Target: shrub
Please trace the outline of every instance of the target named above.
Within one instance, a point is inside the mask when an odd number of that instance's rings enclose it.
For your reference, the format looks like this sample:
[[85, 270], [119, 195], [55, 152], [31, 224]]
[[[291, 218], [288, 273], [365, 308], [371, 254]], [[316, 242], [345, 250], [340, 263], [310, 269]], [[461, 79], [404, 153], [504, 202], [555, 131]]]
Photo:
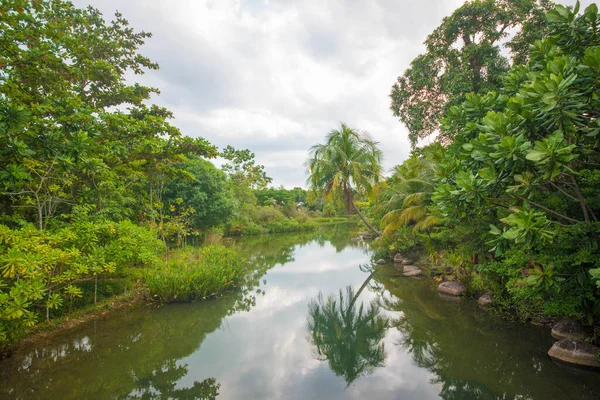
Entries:
[[144, 280], [149, 290], [149, 294], [153, 300], [165, 303], [176, 302], [186, 302], [205, 299], [221, 295], [228, 290], [239, 286], [243, 278], [243, 258], [235, 251], [220, 245], [211, 245], [199, 249], [195, 248], [180, 250], [167, 262], [156, 268], [147, 271], [145, 275]]
[[276, 208], [271, 206], [257, 206], [250, 215], [250, 216], [254, 222], [258, 223], [271, 222], [284, 217], [283, 213]]
[[99, 220], [94, 222], [77, 220], [70, 227], [51, 231], [41, 231], [29, 226], [14, 230], [0, 224], [0, 350], [22, 336], [39, 321], [43, 313], [47, 319], [64, 313], [64, 309], [83, 306], [104, 295], [106, 291], [122, 290], [116, 285], [106, 285], [101, 282], [104, 277], [122, 277], [125, 267], [156, 265], [158, 260], [157, 252], [164, 250], [163, 244], [155, 238], [153, 232], [127, 221], [117, 223]]

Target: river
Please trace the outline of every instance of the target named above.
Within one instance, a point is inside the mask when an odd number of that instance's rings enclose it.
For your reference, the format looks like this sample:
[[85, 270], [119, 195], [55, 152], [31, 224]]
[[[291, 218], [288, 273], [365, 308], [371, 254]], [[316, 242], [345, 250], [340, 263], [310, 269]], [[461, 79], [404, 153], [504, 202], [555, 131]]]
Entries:
[[600, 374], [557, 366], [546, 354], [552, 343], [549, 329], [509, 322], [479, 308], [470, 300], [453, 301], [440, 297], [427, 280], [400, 277], [392, 265], [373, 268], [369, 248], [365, 244], [351, 242], [349, 230], [342, 225], [330, 228], [326, 233], [264, 236], [239, 239], [235, 245], [243, 251], [254, 274], [246, 289], [215, 300], [158, 307], [138, 307], [112, 312], [105, 317], [57, 334], [21, 349], [11, 358], [0, 362], [0, 398], [46, 399], [303, 399], [598, 399], [600, 395]]

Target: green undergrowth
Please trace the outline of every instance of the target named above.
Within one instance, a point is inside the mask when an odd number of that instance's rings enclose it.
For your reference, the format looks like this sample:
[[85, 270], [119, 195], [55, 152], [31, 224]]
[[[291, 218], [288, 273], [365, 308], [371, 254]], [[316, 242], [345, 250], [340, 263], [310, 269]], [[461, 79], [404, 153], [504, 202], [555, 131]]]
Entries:
[[282, 217], [271, 220], [268, 220], [256, 222], [251, 220], [247, 221], [239, 221], [227, 224], [224, 229], [224, 236], [241, 236], [258, 235], [270, 233], [281, 233], [304, 232], [313, 231], [317, 229], [318, 225], [314, 220], [304, 216], [299, 216], [294, 218], [288, 218]]
[[156, 268], [145, 271], [144, 281], [148, 288], [149, 295], [152, 300], [164, 303], [179, 302], [186, 302], [205, 299], [219, 296], [227, 291], [240, 286], [243, 279], [244, 260], [235, 250], [227, 248], [221, 245], [211, 245], [201, 248], [185, 248], [172, 253], [169, 260]]

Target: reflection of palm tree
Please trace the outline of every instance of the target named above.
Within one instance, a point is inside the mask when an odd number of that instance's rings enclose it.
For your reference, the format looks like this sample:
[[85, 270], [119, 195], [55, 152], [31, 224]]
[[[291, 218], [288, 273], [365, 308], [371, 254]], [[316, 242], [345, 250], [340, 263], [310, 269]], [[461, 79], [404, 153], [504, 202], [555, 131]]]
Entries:
[[356, 300], [367, 285], [373, 274], [371, 274], [355, 295], [351, 286], [346, 287], [346, 295], [340, 289], [339, 300], [333, 295], [324, 300], [322, 293], [309, 304], [308, 328], [310, 332], [310, 340], [316, 348], [316, 359], [329, 361], [329, 366], [336, 375], [343, 376], [348, 385], [361, 376], [370, 374], [375, 367], [383, 366], [385, 355], [384, 344], [381, 342], [388, 327], [388, 320], [380, 314], [380, 308], [373, 302], [366, 307], [362, 304], [356, 308]]

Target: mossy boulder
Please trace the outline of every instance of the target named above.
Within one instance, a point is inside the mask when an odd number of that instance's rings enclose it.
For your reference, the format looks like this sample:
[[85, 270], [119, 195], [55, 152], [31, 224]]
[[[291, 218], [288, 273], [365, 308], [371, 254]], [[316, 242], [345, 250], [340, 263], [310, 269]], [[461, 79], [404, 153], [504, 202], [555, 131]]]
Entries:
[[552, 327], [551, 334], [554, 338], [558, 340], [567, 338], [581, 340], [585, 338], [586, 334], [584, 329], [582, 325], [577, 321], [570, 319], [565, 319], [558, 322]]
[[600, 362], [597, 357], [599, 349], [595, 346], [581, 340], [573, 339], [562, 339], [554, 343], [547, 355], [554, 359], [566, 363], [578, 366], [595, 369], [600, 368]]
[[487, 292], [480, 296], [478, 300], [479, 301], [477, 301], [480, 306], [484, 306], [484, 307], [492, 303], [493, 301], [493, 297], [491, 292]]
[[466, 289], [464, 285], [459, 282], [449, 281], [447, 282], [442, 282], [438, 287], [438, 291], [445, 294], [455, 296], [459, 296], [463, 295]]

